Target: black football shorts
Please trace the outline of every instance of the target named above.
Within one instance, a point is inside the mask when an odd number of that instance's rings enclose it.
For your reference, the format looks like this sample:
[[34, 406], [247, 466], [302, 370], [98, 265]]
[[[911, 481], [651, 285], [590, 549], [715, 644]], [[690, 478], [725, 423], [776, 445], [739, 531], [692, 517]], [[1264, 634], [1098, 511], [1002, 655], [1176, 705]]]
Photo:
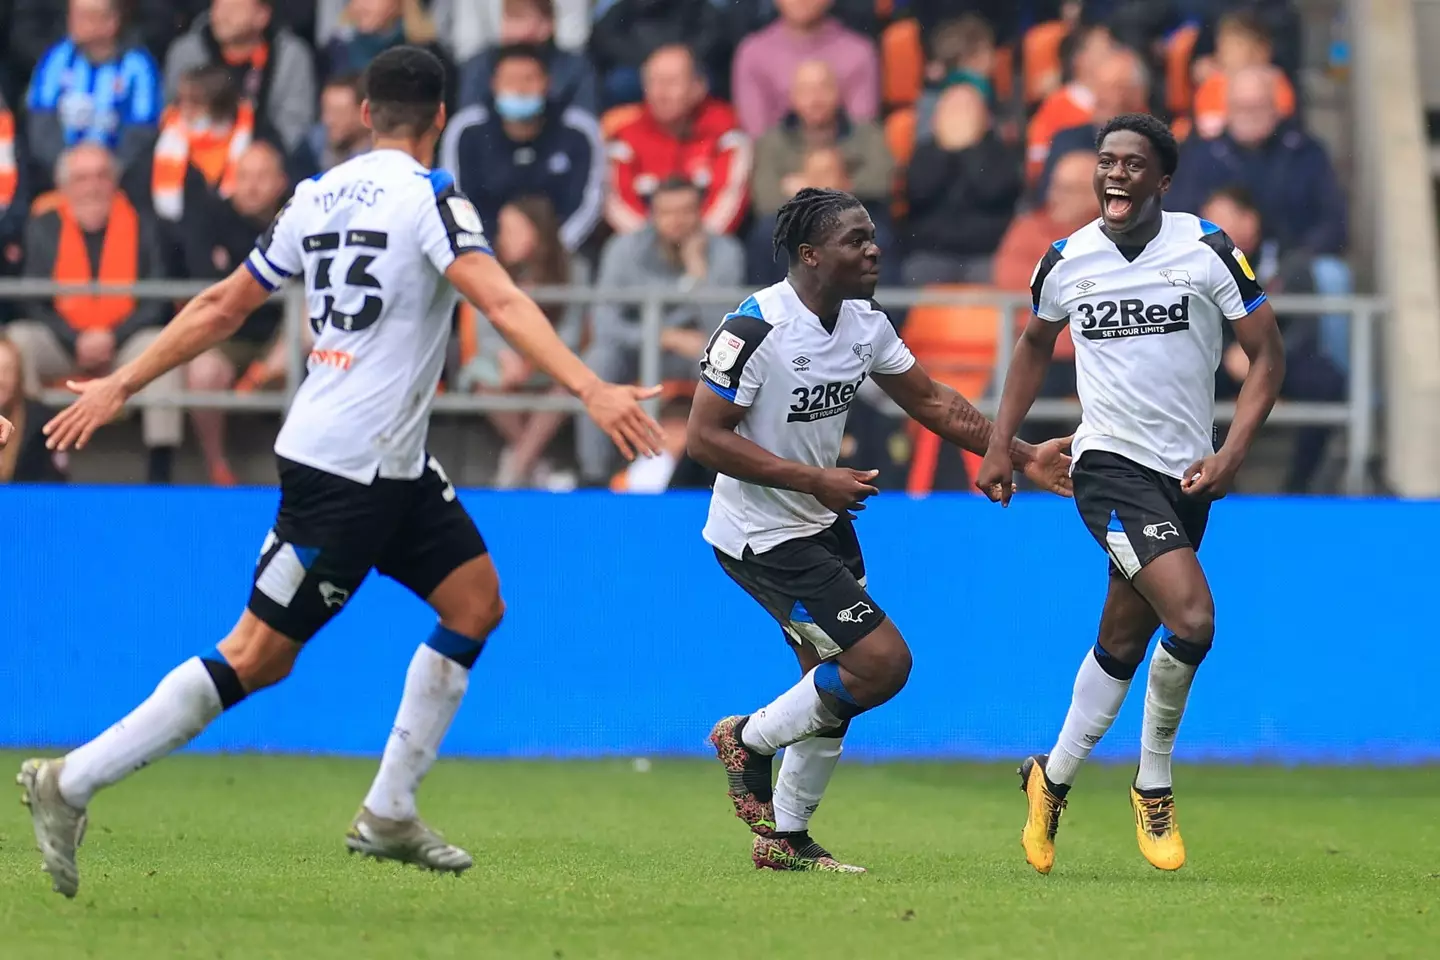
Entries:
[[1179, 480], [1108, 451], [1092, 450], [1084, 452], [1072, 470], [1074, 499], [1081, 516], [1092, 535], [1109, 554], [1112, 574], [1130, 579], [1156, 558], [1177, 548], [1199, 549], [1205, 531], [1212, 501], [1207, 498], [1193, 498], [1182, 493]]
[[772, 615], [792, 642], [798, 645], [810, 644], [823, 660], [835, 657], [863, 639], [887, 619], [884, 612], [867, 592], [864, 562], [859, 543], [850, 520], [842, 516], [830, 527], [818, 533], [784, 542], [758, 555], [747, 546], [742, 558], [738, 560], [716, 549], [716, 555], [724, 571]]
[[248, 609], [269, 626], [296, 642], [306, 642], [345, 606], [372, 569], [396, 581], [424, 600], [459, 566], [487, 552], [486, 544], [436, 459], [430, 456], [421, 477], [411, 480], [377, 478], [369, 486], [280, 457], [281, 502], [275, 525], [266, 538], [256, 569]]

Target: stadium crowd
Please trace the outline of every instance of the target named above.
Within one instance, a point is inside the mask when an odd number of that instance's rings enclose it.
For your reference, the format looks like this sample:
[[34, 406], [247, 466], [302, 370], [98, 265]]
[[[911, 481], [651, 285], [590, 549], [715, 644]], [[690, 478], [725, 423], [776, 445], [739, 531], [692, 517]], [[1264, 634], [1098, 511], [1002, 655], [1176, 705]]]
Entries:
[[[1186, 140], [1167, 208], [1201, 214], [1230, 233], [1272, 292], [1348, 293], [1346, 200], [1324, 146], [1305, 130], [1299, 14], [1286, 0], [527, 0], [15, 0], [0, 11], [8, 47], [0, 77], [0, 275], [114, 284], [153, 278], [215, 279], [235, 269], [297, 182], [368, 150], [358, 75], [376, 54], [402, 42], [429, 46], [451, 66], [450, 117], [437, 160], [476, 203], [498, 256], [522, 284], [690, 289], [768, 284], [784, 277], [770, 247], [776, 209], [804, 186], [845, 188], [864, 200], [881, 236], [885, 286], [991, 287], [1023, 293], [1046, 246], [1099, 214], [1091, 183], [1095, 129], [1116, 114], [1144, 109], [1165, 117]], [[38, 431], [49, 414], [30, 397], [70, 375], [100, 373], [140, 352], [177, 307], [123, 296], [66, 296], [0, 304], [0, 411], [21, 426], [22, 441], [0, 452], [0, 482], [63, 479], [66, 465], [45, 453]], [[561, 413], [491, 413], [489, 420], [504, 446], [493, 483], [506, 487], [551, 483], [557, 461], [582, 485], [646, 491], [708, 481], [684, 456], [683, 423], [697, 359], [723, 311], [677, 302], [662, 318], [668, 455], [616, 474], [607, 440], [581, 422], [570, 450]], [[970, 395], [986, 390], [998, 326], [994, 309], [923, 307], [891, 313], [921, 359]], [[153, 385], [153, 390], [266, 390], [284, 386], [279, 306], [257, 312], [232, 341]], [[964, 486], [965, 462], [923, 451], [877, 404], [861, 404], [850, 417], [856, 459], [884, 467], [880, 482], [917, 489]], [[551, 390], [473, 309], [460, 310], [445, 389], [467, 393]], [[1343, 400], [1348, 358], [1345, 317], [1283, 317], [1289, 354], [1286, 399]], [[637, 308], [543, 305], [562, 336], [608, 379], [636, 375], [640, 340]], [[152, 482], [167, 482], [188, 422], [215, 484], [233, 484], [222, 412], [150, 408], [142, 416]], [[1320, 466], [1328, 431], [1302, 430], [1286, 487], [1307, 490]], [[1217, 374], [1222, 395], [1244, 376], [1244, 354], [1232, 344]], [[1066, 338], [1045, 395], [1074, 395]]]

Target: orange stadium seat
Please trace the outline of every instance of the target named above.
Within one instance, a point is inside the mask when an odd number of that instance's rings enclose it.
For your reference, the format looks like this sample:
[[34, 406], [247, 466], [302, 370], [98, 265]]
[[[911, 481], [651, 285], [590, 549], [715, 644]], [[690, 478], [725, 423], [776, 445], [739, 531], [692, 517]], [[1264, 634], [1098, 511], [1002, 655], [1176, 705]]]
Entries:
[[923, 88], [924, 56], [919, 22], [912, 17], [894, 22], [883, 30], [880, 40], [882, 71], [882, 101], [889, 106], [909, 106], [917, 101]]
[[[912, 352], [930, 375], [973, 401], [983, 395], [993, 376], [1001, 324], [999, 308], [991, 306], [920, 305], [909, 309], [902, 333]], [[917, 434], [907, 487], [910, 495], [924, 495], [932, 489], [942, 441], [934, 434], [922, 429]], [[987, 289], [971, 285], [930, 285], [924, 289], [934, 292], [961, 292]], [[970, 476], [976, 475], [981, 458], [966, 452], [964, 460]]]
[[1061, 45], [1070, 28], [1062, 21], [1050, 21], [1031, 26], [1022, 39], [1022, 65], [1025, 102], [1032, 105], [1041, 101], [1048, 91], [1047, 86], [1054, 78], [1064, 74], [1060, 54]]
[[903, 107], [886, 118], [884, 129], [887, 146], [896, 162], [895, 178], [892, 188], [891, 214], [898, 219], [906, 215], [908, 208], [905, 196], [904, 173], [915, 147], [917, 118], [915, 107]]
[[1005, 104], [1014, 98], [1015, 90], [1015, 51], [1010, 45], [996, 47], [994, 64], [991, 77], [997, 103]]

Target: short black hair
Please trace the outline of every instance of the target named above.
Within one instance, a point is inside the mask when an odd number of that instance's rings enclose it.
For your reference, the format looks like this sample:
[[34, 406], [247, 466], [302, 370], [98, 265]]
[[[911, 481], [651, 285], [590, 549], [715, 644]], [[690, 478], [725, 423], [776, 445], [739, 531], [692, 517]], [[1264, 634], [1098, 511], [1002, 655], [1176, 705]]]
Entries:
[[1179, 152], [1177, 141], [1168, 126], [1161, 120], [1149, 114], [1137, 113], [1117, 116], [1102, 127], [1096, 137], [1096, 150], [1100, 149], [1104, 141], [1111, 133], [1123, 131], [1135, 133], [1147, 139], [1160, 160], [1162, 172], [1167, 176], [1173, 176], [1178, 166]]
[[1233, 183], [1221, 187], [1215, 190], [1206, 197], [1201, 209], [1216, 201], [1223, 200], [1232, 203], [1241, 208], [1259, 214], [1259, 208], [1252, 193], [1245, 185]]
[[223, 64], [201, 64], [184, 71], [181, 76], [181, 82], [189, 87], [193, 94], [205, 107], [212, 118], [235, 118], [239, 109], [241, 94], [229, 70]]
[[354, 93], [358, 101], [364, 98], [363, 80], [361, 74], [352, 72], [333, 74], [323, 83], [322, 90], [337, 89], [346, 89]]
[[434, 124], [444, 99], [446, 80], [445, 67], [433, 53], [419, 47], [404, 45], [389, 49], [374, 58], [364, 72], [362, 82], [370, 107], [372, 123], [378, 134], [392, 134], [404, 131], [418, 136]]
[[497, 72], [501, 64], [508, 60], [515, 59], [526, 59], [534, 61], [548, 74], [549, 66], [545, 52], [539, 45], [526, 43], [515, 43], [500, 46], [495, 53], [491, 72], [492, 76]]
[[665, 177], [650, 193], [650, 200], [663, 193], [680, 192], [689, 192], [699, 197], [703, 197], [703, 192], [698, 184], [692, 180], [680, 174], [676, 174]]
[[850, 193], [839, 190], [806, 187], [779, 208], [773, 236], [773, 256], [784, 250], [792, 261], [797, 258], [800, 244], [816, 245], [826, 232], [835, 226], [841, 213], [855, 207], [863, 207], [863, 203]]

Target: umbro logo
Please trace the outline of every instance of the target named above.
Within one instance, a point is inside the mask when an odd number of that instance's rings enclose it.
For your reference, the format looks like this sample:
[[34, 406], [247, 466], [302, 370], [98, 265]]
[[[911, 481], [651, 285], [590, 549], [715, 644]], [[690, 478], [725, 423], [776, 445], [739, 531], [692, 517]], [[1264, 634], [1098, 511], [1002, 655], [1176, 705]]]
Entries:
[[795, 368], [802, 370], [806, 368], [811, 362], [809, 358], [803, 355], [793, 358], [792, 362]]
[[1087, 292], [1092, 289], [1097, 285], [1095, 281], [1086, 279], [1081, 281], [1075, 285], [1076, 289], [1083, 293]]

